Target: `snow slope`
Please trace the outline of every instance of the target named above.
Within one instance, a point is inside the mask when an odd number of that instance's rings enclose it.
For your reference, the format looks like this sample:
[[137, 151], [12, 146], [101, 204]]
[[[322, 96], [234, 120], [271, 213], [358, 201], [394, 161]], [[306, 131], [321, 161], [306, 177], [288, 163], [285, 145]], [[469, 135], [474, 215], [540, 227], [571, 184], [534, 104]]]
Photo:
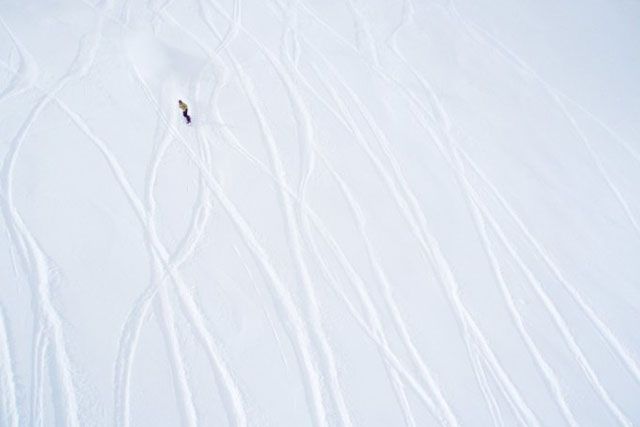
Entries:
[[[101, 0], [0, 0], [0, 418], [0, 426], [182, 426], [255, 425], [290, 426], [572, 425], [599, 426], [640, 424], [640, 60], [640, 2], [628, 0], [541, 1], [435, 0]], [[188, 102], [194, 123], [187, 127], [176, 105], [179, 98]]]

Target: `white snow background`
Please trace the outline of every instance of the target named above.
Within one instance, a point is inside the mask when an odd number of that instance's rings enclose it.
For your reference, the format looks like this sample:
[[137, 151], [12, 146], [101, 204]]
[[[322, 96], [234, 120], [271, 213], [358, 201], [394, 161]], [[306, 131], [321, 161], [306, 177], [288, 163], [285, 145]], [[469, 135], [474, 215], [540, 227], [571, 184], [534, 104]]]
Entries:
[[[640, 425], [640, 2], [627, 0], [41, 0], [0, 0], [0, 425], [5, 426], [450, 426], [593, 426]], [[176, 103], [185, 100], [194, 123], [186, 125]]]

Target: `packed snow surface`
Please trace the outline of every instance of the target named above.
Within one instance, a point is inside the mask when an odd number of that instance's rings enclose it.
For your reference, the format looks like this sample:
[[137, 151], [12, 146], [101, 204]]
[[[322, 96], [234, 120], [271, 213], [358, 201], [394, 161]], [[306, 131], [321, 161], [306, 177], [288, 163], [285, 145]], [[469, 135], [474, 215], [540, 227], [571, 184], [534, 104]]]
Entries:
[[[23, 0], [0, 1], [0, 426], [457, 426], [627, 426], [640, 423], [640, 3], [629, 0]], [[186, 125], [177, 100], [186, 101], [193, 123]]]

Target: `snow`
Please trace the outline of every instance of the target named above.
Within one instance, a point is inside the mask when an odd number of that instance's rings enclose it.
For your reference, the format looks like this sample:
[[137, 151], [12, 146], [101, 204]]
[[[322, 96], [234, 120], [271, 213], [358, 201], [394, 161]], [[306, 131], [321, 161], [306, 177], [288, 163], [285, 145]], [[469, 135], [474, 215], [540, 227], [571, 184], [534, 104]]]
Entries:
[[[81, 1], [0, 0], [0, 359], [0, 425], [130, 426], [261, 425], [285, 426], [578, 425], [640, 425], [640, 127], [640, 26], [640, 3], [628, 0], [567, 2], [536, 1], [291, 0]], [[186, 126], [176, 103], [185, 100], [194, 123]]]

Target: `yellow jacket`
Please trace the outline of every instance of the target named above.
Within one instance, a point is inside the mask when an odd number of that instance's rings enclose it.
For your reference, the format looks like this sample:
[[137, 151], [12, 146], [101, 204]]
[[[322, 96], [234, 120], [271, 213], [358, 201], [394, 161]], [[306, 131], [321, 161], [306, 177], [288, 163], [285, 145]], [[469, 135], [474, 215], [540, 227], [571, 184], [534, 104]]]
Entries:
[[182, 111], [186, 111], [188, 108], [187, 104], [183, 102], [180, 99], [178, 104], [179, 106], [179, 107]]

